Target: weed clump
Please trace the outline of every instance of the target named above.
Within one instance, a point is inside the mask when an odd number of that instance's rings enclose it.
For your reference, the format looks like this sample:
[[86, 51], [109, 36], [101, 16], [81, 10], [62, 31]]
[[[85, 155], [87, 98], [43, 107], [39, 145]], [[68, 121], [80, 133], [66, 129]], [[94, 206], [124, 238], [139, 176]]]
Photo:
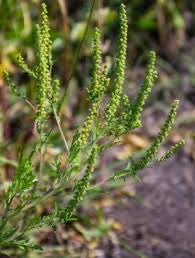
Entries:
[[[31, 242], [28, 237], [29, 233], [32, 229], [50, 225], [54, 226], [58, 223], [66, 223], [74, 219], [74, 211], [89, 190], [98, 158], [104, 150], [110, 148], [117, 143], [116, 139], [120, 136], [128, 133], [141, 126], [141, 117], [145, 103], [151, 91], [157, 77], [156, 66], [156, 57], [155, 52], [151, 51], [148, 58], [149, 59], [143, 84], [137, 97], [134, 101], [130, 102], [128, 96], [123, 94], [123, 85], [125, 77], [128, 23], [125, 6], [122, 4], [120, 8], [120, 35], [115, 68], [115, 74], [113, 82], [108, 76], [108, 72], [102, 61], [101, 54], [100, 33], [97, 27], [95, 31], [93, 49], [93, 69], [91, 81], [91, 86], [87, 90], [87, 96], [91, 104], [88, 115], [85, 121], [76, 131], [73, 137], [70, 147], [66, 140], [61, 127], [58, 113], [58, 109], [60, 101], [60, 84], [59, 80], [51, 77], [52, 63], [52, 42], [51, 42], [46, 5], [42, 3], [42, 19], [40, 25], [37, 25], [37, 64], [34, 69], [30, 68], [25, 62], [22, 56], [18, 55], [18, 65], [36, 81], [36, 104], [30, 103], [25, 94], [21, 93], [12, 80], [8, 72], [4, 71], [4, 77], [12, 92], [14, 94], [26, 101], [33, 109], [36, 115], [36, 123], [39, 136], [32, 152], [28, 155], [21, 152], [13, 181], [6, 193], [4, 203], [4, 211], [0, 223], [0, 248], [6, 248], [11, 247], [18, 248], [23, 250], [28, 249], [40, 248], [38, 245]], [[164, 142], [174, 123], [179, 104], [179, 100], [175, 100], [165, 122], [156, 138], [139, 161], [132, 163], [131, 159], [127, 160], [127, 166], [123, 169], [119, 171], [115, 171], [106, 181], [108, 183], [119, 178], [128, 176], [133, 178], [138, 176], [139, 171], [156, 162], [161, 162], [169, 158], [185, 143], [181, 140], [167, 152], [164, 156], [159, 158], [157, 154], [160, 147]], [[49, 116], [53, 114], [56, 120], [58, 128], [64, 142], [68, 157], [66, 167], [62, 170], [58, 161], [52, 164], [55, 175], [53, 182], [44, 193], [41, 188], [42, 180], [40, 174], [43, 169], [43, 151], [48, 142], [50, 131], [48, 124]], [[34, 212], [37, 205], [45, 202], [52, 198], [53, 211], [49, 215], [39, 216]], [[57, 200], [56, 196], [63, 193], [65, 189], [70, 191], [66, 194], [67, 199], [65, 207], [61, 207]], [[33, 164], [33, 160], [35, 152], [40, 152], [40, 167], [39, 172]], [[103, 101], [109, 87], [112, 87], [112, 93], [105, 107]], [[100, 107], [104, 108], [104, 116], [100, 116]], [[17, 206], [13, 209], [13, 202], [17, 198]], [[73, 185], [72, 192], [67, 186]]]

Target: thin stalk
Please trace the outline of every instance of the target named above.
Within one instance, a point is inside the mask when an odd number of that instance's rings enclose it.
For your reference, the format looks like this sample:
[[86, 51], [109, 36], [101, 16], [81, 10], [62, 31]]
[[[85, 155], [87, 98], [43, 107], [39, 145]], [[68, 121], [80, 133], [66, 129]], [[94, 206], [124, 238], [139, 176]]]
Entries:
[[35, 107], [29, 100], [25, 99], [25, 101], [36, 113], [36, 108]]
[[62, 128], [60, 124], [60, 120], [57, 114], [55, 109], [53, 109], [54, 114], [57, 125], [60, 133], [64, 142], [65, 148], [69, 154], [69, 147], [63, 132]]
[[73, 62], [69, 78], [68, 79], [66, 88], [60, 102], [59, 107], [59, 114], [61, 114], [63, 105], [66, 99], [67, 94], [67, 90], [75, 70], [76, 64], [78, 60], [82, 46], [85, 40], [87, 34], [91, 19], [95, 5], [96, 0], [92, 0], [92, 2], [88, 19], [84, 34], [77, 49]]

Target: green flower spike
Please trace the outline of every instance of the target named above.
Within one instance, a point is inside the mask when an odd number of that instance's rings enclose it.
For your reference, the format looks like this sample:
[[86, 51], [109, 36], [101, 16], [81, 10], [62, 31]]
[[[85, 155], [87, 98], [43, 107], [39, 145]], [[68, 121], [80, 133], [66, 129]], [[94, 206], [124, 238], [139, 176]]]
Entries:
[[88, 116], [87, 117], [87, 118], [79, 134], [79, 137], [77, 141], [78, 145], [81, 147], [86, 144], [91, 130], [92, 128], [93, 122], [97, 114], [98, 106], [99, 106], [99, 102], [95, 102], [93, 103]]
[[120, 10], [120, 23], [121, 21], [120, 28], [120, 36], [119, 47], [117, 56], [116, 61], [116, 77], [114, 83], [114, 89], [109, 102], [106, 109], [105, 114], [105, 125], [109, 126], [113, 123], [115, 116], [116, 113], [120, 103], [121, 98], [122, 88], [124, 82], [125, 70], [126, 55], [127, 45], [127, 36], [128, 28], [126, 10], [124, 5], [122, 3]]
[[162, 162], [170, 158], [180, 149], [181, 149], [181, 147], [185, 144], [185, 140], [183, 139], [180, 140], [180, 141], [173, 146], [172, 146], [170, 150], [165, 153], [162, 157], [157, 160], [157, 161]]
[[32, 71], [32, 68], [31, 70], [25, 62], [24, 59], [21, 54], [17, 54], [16, 59], [18, 60], [16, 60], [19, 67], [21, 68], [27, 73], [31, 76], [35, 78], [37, 78], [37, 77], [34, 71]]
[[178, 107], [179, 107], [179, 100], [175, 100], [172, 105], [172, 107], [166, 121], [165, 122], [158, 135], [153, 142], [149, 148], [146, 152], [145, 156], [141, 161], [134, 165], [135, 171], [140, 170], [144, 168], [152, 161], [155, 156], [161, 145], [165, 140], [168, 135], [168, 134], [172, 128], [172, 127], [174, 123]]
[[149, 57], [149, 62], [146, 71], [144, 82], [136, 99], [135, 102], [132, 107], [132, 113], [129, 124], [130, 128], [134, 128], [138, 126], [133, 124], [137, 124], [140, 126], [141, 124], [140, 119], [146, 100], [150, 94], [155, 81], [157, 77], [157, 72], [155, 68], [156, 62], [156, 55], [154, 51], [151, 51]]
[[38, 57], [39, 61], [38, 70], [38, 84], [37, 91], [38, 89], [37, 100], [37, 121], [38, 129], [40, 133], [44, 130], [46, 121], [50, 110], [48, 106], [48, 98], [51, 99], [52, 97], [51, 76], [50, 71], [51, 67], [51, 49], [52, 49], [49, 31], [48, 19], [46, 5], [42, 3], [42, 21], [41, 26], [37, 25], [37, 30], [38, 50]]
[[101, 56], [100, 37], [100, 32], [98, 28], [96, 28], [95, 31], [93, 49], [93, 57], [94, 61], [93, 62], [92, 81], [92, 85], [89, 91], [88, 92], [89, 99], [93, 101], [99, 99], [101, 91], [101, 82], [100, 84], [101, 76]]
[[98, 113], [98, 109], [103, 96], [110, 82], [110, 80], [107, 76], [107, 71], [106, 66], [102, 72], [100, 70], [101, 61], [100, 40], [100, 34], [98, 29], [96, 28], [95, 34], [94, 45], [94, 64], [92, 80], [92, 87], [88, 91], [88, 95], [89, 97], [92, 101], [92, 105], [90, 109], [89, 113], [83, 126], [79, 133], [79, 136], [76, 143], [78, 144], [77, 148], [80, 148], [86, 144], [88, 140], [90, 132], [91, 132], [94, 121]]

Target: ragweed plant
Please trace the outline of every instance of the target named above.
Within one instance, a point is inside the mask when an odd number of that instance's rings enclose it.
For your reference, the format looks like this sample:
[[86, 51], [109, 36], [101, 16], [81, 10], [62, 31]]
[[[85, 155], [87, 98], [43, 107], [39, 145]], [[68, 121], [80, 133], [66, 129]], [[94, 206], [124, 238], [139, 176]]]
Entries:
[[[93, 64], [91, 85], [87, 90], [87, 97], [90, 103], [89, 111], [83, 125], [79, 126], [74, 135], [71, 144], [67, 143], [61, 127], [58, 111], [60, 101], [60, 84], [58, 79], [52, 77], [52, 46], [46, 5], [42, 3], [42, 19], [40, 25], [37, 25], [37, 65], [32, 68], [27, 65], [20, 53], [17, 57], [19, 67], [36, 81], [36, 103], [31, 103], [12, 80], [8, 72], [4, 71], [4, 78], [10, 88], [11, 92], [31, 106], [35, 113], [35, 121], [37, 132], [37, 141], [31, 153], [26, 155], [22, 150], [20, 153], [14, 178], [5, 194], [4, 209], [0, 223], [0, 245], [1, 249], [13, 247], [22, 249], [41, 248], [29, 240], [29, 235], [32, 230], [48, 225], [54, 226], [58, 223], [65, 223], [75, 219], [74, 212], [89, 190], [94, 188], [92, 181], [98, 158], [105, 150], [117, 144], [118, 137], [128, 133], [141, 126], [141, 117], [144, 106], [157, 77], [157, 73], [155, 68], [156, 58], [155, 52], [151, 51], [148, 58], [149, 59], [143, 84], [136, 99], [130, 102], [129, 97], [123, 93], [123, 85], [125, 78], [125, 69], [127, 46], [127, 34], [128, 30], [126, 10], [123, 4], [120, 8], [120, 35], [117, 55], [115, 65], [115, 75], [113, 81], [108, 76], [108, 71], [102, 60], [100, 33], [99, 28], [95, 29], [93, 48]], [[174, 123], [179, 102], [175, 100], [166, 120], [159, 133], [140, 160], [132, 163], [131, 159], [127, 160], [127, 166], [123, 169], [115, 172], [103, 183], [108, 183], [119, 178], [128, 176], [133, 178], [138, 177], [140, 171], [149, 165], [157, 162], [161, 162], [169, 158], [184, 144], [184, 140], [180, 141], [161, 157], [158, 157], [158, 150], [165, 140]], [[65, 146], [68, 158], [65, 168], [62, 169], [58, 161], [52, 163], [52, 169], [55, 176], [52, 184], [45, 190], [41, 187], [42, 179], [39, 173], [44, 167], [43, 146], [47, 145], [50, 132], [48, 118], [53, 115], [56, 120], [58, 128]], [[42, 216], [35, 212], [38, 204], [45, 203], [49, 200], [54, 209], [47, 215]], [[40, 151], [40, 167], [39, 172], [34, 164], [34, 155]], [[63, 205], [58, 202], [57, 195], [66, 193]], [[108, 102], [104, 101], [109, 88], [113, 90]], [[73, 186], [70, 192], [71, 185]]]

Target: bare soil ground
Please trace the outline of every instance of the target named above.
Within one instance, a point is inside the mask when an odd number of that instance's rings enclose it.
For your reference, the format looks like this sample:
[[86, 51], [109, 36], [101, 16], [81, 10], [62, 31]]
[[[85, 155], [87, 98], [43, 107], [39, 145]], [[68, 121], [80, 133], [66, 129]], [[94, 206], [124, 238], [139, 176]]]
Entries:
[[113, 207], [106, 215], [117, 220], [123, 225], [123, 229], [119, 236], [119, 244], [115, 245], [110, 242], [106, 248], [106, 258], [134, 258], [138, 257], [161, 258], [195, 258], [195, 227], [194, 223], [195, 215], [195, 162], [181, 153], [176, 157], [162, 165], [147, 169], [142, 172], [142, 182], [136, 185], [136, 193], [142, 201], [130, 200], [122, 200], [120, 204]]

